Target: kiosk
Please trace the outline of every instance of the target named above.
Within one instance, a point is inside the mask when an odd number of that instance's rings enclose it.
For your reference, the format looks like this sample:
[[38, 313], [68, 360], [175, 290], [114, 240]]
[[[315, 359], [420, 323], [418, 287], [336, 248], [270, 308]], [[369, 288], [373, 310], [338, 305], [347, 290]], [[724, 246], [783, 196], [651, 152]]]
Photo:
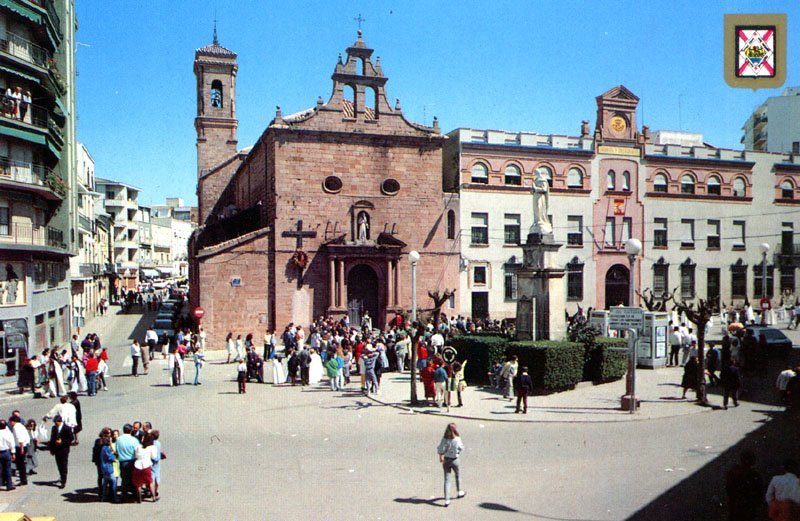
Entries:
[[639, 339], [638, 352], [638, 366], [650, 368], [664, 367], [667, 361], [669, 348], [667, 334], [667, 330], [670, 318], [669, 313], [663, 312], [644, 312], [644, 323], [642, 333]]

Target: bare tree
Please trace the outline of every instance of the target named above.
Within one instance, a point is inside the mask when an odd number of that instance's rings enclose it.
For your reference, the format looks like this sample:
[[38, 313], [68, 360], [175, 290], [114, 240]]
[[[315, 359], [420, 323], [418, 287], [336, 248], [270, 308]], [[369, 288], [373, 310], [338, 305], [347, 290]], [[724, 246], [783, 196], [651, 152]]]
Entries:
[[714, 307], [703, 299], [698, 299], [697, 304], [692, 303], [688, 303], [684, 301], [679, 302], [673, 299], [676, 308], [695, 326], [697, 333], [697, 353], [698, 363], [696, 379], [696, 387], [697, 401], [702, 405], [708, 405], [705, 383], [705, 364], [704, 355], [705, 333], [706, 324], [708, 323], [714, 314]]
[[[415, 323], [416, 330], [412, 340], [411, 352], [410, 383], [410, 404], [415, 405], [419, 404], [416, 384], [417, 368], [417, 347], [419, 340], [424, 333], [424, 327], [418, 322]], [[441, 295], [438, 290], [434, 291], [428, 291], [428, 296], [433, 300], [434, 306], [432, 311], [433, 315], [435, 329], [437, 330], [440, 323], [441, 308], [455, 293], [457, 289], [449, 290], [446, 289]]]

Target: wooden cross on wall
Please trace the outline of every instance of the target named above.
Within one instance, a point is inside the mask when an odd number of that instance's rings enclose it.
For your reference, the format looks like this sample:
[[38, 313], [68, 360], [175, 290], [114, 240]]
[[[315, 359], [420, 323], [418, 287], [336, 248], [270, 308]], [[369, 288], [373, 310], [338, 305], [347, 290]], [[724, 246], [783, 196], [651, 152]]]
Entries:
[[317, 232], [313, 230], [303, 230], [303, 223], [302, 219], [297, 221], [296, 230], [283, 231], [282, 234], [283, 237], [296, 237], [296, 250], [302, 250], [304, 238], [316, 238]]
[[[296, 240], [296, 251], [302, 251], [304, 238], [315, 238], [318, 233], [314, 230], [303, 230], [303, 221], [301, 219], [297, 221], [295, 230], [282, 231], [282, 237], [294, 237]], [[297, 283], [299, 289], [303, 286], [303, 268], [299, 268], [299, 273]]]

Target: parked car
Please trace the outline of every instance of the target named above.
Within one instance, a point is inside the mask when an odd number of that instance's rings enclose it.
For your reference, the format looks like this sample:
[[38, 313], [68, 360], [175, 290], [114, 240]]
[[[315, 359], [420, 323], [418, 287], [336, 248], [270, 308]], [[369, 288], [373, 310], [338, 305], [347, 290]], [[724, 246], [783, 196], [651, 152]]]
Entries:
[[172, 319], [164, 318], [157, 318], [154, 323], [154, 330], [158, 336], [160, 341], [162, 338], [165, 334], [171, 341], [175, 335], [175, 331], [174, 326]]
[[780, 330], [770, 326], [748, 325], [745, 329], [753, 332], [754, 336], [758, 340], [760, 335], [764, 335], [767, 343], [768, 349], [770, 354], [788, 355], [790, 353], [793, 346], [792, 341]]

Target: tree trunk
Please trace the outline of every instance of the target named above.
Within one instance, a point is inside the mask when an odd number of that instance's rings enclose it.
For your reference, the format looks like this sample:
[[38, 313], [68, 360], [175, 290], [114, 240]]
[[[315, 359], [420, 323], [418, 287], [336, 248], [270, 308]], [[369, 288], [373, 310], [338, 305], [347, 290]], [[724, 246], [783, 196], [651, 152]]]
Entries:
[[410, 368], [410, 405], [414, 406], [419, 404], [417, 393], [416, 381], [417, 377], [417, 346], [421, 333], [422, 329], [418, 326], [412, 340]]
[[697, 401], [702, 405], [707, 406], [708, 402], [706, 393], [705, 378], [704, 347], [705, 339], [705, 324], [695, 324], [697, 328], [697, 334], [698, 344], [697, 348], [698, 354], [698, 364], [696, 390]]

